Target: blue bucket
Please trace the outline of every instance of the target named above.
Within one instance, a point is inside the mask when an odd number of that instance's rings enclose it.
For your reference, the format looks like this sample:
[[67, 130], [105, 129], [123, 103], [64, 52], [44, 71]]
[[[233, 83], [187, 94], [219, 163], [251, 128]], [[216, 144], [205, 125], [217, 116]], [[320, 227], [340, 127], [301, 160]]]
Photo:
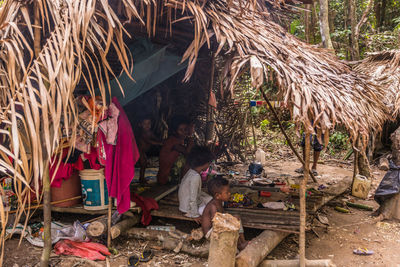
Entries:
[[108, 208], [108, 193], [107, 186], [104, 174], [104, 169], [97, 170], [88, 169], [80, 171], [80, 172], [84, 209], [91, 210], [100, 210]]

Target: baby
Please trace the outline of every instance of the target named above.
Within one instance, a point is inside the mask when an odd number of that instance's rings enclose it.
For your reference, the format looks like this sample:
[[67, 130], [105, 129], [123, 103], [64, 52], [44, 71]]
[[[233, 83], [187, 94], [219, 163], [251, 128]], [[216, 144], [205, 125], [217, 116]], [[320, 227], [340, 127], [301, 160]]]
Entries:
[[[208, 203], [203, 212], [201, 223], [203, 232], [206, 238], [210, 238], [209, 237], [212, 231], [212, 220], [217, 212], [224, 213], [223, 202], [229, 201], [231, 193], [230, 192], [229, 182], [225, 178], [217, 177], [212, 179], [208, 183], [208, 192], [212, 195], [213, 199]], [[243, 250], [249, 242], [245, 240], [243, 226], [240, 226], [238, 243], [237, 245], [239, 250]]]

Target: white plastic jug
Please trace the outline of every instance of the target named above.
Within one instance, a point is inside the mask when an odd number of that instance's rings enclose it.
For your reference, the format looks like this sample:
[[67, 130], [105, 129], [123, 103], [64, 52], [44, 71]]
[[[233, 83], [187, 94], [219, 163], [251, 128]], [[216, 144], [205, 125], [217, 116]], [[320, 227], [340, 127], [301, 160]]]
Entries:
[[266, 162], [266, 154], [262, 149], [258, 148], [255, 155], [256, 155], [256, 162], [260, 162], [263, 166]]
[[368, 196], [371, 186], [371, 179], [368, 179], [367, 177], [360, 175], [356, 175], [356, 176], [353, 181], [352, 190], [352, 195], [359, 198], [364, 199], [366, 199]]

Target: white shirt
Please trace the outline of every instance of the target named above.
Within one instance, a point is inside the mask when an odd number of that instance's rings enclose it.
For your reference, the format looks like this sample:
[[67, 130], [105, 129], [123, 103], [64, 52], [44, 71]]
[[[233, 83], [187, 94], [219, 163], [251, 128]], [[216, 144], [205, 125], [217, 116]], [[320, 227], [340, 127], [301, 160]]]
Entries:
[[199, 211], [200, 206], [205, 206], [212, 198], [201, 190], [202, 184], [201, 177], [199, 173], [190, 168], [183, 178], [179, 187], [178, 195], [179, 201], [179, 211], [186, 213], [185, 216], [193, 218], [199, 217], [201, 215]]

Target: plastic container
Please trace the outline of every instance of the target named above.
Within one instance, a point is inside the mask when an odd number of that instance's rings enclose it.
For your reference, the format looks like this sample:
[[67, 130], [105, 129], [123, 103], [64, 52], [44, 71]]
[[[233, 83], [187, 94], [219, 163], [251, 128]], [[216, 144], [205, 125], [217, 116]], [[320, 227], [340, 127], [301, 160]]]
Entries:
[[108, 208], [108, 194], [106, 182], [104, 174], [104, 169], [97, 170], [88, 169], [80, 171], [80, 175], [82, 187], [82, 192], [84, 209], [91, 210], [100, 210]]
[[258, 148], [255, 154], [256, 161], [259, 162], [261, 163], [259, 164], [265, 165], [266, 161], [266, 154], [262, 149]]
[[367, 177], [360, 175], [356, 175], [356, 176], [353, 181], [352, 190], [352, 195], [359, 198], [364, 199], [366, 199], [368, 196], [371, 186], [371, 179], [368, 179]]
[[[63, 180], [60, 187], [51, 187], [51, 201], [54, 202], [64, 200], [78, 196], [81, 196], [82, 193], [81, 188], [81, 181], [78, 172], [74, 172], [69, 179], [65, 180]], [[74, 199], [76, 200], [65, 201], [67, 202], [62, 202], [57, 204], [53, 204], [54, 206], [59, 207], [69, 207], [77, 205], [81, 203], [83, 201], [80, 199]]]

